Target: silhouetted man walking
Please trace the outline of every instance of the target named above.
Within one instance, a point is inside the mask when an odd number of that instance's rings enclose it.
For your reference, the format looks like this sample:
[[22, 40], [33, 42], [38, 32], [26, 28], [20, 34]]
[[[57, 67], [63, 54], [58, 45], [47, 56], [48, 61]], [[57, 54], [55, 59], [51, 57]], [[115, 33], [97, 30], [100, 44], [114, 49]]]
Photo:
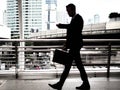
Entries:
[[67, 38], [66, 42], [65, 49], [69, 49], [69, 53], [71, 56], [72, 57], [68, 64], [66, 65], [65, 66], [64, 70], [59, 81], [60, 82], [56, 82], [58, 83], [51, 85], [53, 84], [50, 84], [48, 85], [55, 89], [60, 90], [61, 90], [64, 83], [69, 73], [70, 69], [72, 65], [73, 60], [75, 60], [75, 63], [77, 67], [80, 72], [80, 75], [83, 82], [81, 86], [77, 87], [76, 88], [76, 89], [85, 90], [89, 90], [90, 88], [90, 86], [87, 75], [81, 60], [80, 53], [80, 49], [82, 48], [83, 44], [82, 30], [83, 28], [84, 22], [82, 17], [78, 14], [76, 14], [76, 8], [74, 4], [69, 4], [66, 6], [66, 10], [69, 16], [72, 17], [70, 24], [57, 24], [58, 29], [59, 28], [62, 28], [67, 29], [67, 33], [66, 40]]

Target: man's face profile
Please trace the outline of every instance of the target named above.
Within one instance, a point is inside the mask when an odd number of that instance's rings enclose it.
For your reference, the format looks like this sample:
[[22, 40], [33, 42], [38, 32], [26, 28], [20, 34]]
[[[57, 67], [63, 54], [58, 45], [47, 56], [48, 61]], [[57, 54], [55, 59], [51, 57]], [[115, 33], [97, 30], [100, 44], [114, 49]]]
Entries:
[[74, 11], [69, 7], [67, 7], [66, 10], [69, 16], [72, 17], [74, 16]]

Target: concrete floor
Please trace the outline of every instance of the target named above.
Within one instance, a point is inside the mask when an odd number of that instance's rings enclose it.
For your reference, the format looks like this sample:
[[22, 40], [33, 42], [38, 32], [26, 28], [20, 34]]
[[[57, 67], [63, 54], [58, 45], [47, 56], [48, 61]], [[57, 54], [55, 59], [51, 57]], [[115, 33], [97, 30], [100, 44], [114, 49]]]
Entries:
[[[51, 73], [51, 71], [47, 71], [41, 72], [40, 71], [36, 72], [32, 71], [34, 72], [29, 71], [31, 72], [27, 71], [29, 72], [23, 72], [19, 73], [19, 78], [17, 79], [15, 78], [15, 74], [0, 74], [0, 90], [55, 90], [48, 86], [49, 83], [53, 84], [57, 82], [59, 79], [59, 75], [61, 71], [57, 71], [57, 73], [52, 71]], [[120, 71], [115, 71], [115, 69], [113, 73], [113, 71], [111, 71], [110, 76], [110, 78], [106, 78], [106, 69], [104, 72], [104, 70], [100, 68], [101, 72], [99, 71], [98, 73], [96, 70], [92, 70], [92, 72], [88, 70], [87, 72], [89, 79], [91, 87], [91, 90], [120, 90]], [[78, 71], [72, 71], [66, 81], [64, 85], [62, 90], [76, 90], [75, 87], [81, 85], [82, 83], [82, 82], [79, 75]], [[56, 76], [57, 74], [58, 78]]]
[[[38, 79], [28, 79], [24, 80], [20, 79], [12, 79], [4, 80], [0, 80], [2, 83], [0, 85], [0, 90], [55, 90], [53, 89], [52, 88], [48, 86], [48, 83], [54, 84], [55, 83], [59, 80], [59, 78], [55, 78], [53, 79], [43, 79], [45, 80], [40, 79], [36, 80]], [[91, 90], [120, 90], [120, 78], [116, 77], [112, 77], [108, 79], [109, 78], [103, 77], [91, 77], [93, 78], [89, 78], [89, 79], [91, 86]], [[62, 90], [76, 90], [75, 87], [80, 85], [82, 82], [80, 78], [68, 78], [65, 83]]]

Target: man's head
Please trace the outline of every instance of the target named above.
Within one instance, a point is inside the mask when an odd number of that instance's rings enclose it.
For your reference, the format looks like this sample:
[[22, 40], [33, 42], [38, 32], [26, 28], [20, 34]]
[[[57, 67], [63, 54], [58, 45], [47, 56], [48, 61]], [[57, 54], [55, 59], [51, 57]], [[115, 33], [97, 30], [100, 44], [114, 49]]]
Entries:
[[76, 14], [76, 8], [74, 4], [68, 4], [66, 7], [66, 11], [67, 11], [69, 16], [72, 17]]

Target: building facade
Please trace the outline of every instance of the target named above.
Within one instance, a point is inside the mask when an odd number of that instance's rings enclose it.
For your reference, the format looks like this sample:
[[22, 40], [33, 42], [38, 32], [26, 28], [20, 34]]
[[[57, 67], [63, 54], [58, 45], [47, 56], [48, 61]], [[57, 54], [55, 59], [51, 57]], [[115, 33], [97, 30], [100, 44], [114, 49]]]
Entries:
[[[22, 0], [22, 10], [21, 8], [22, 14], [22, 28], [24, 32], [24, 38], [27, 38], [30, 32], [34, 30], [38, 31], [41, 30], [42, 30], [42, 9], [43, 11], [42, 6], [43, 3], [42, 0]], [[11, 36], [12, 40], [13, 38], [15, 39], [20, 37], [19, 22], [19, 17], [18, 0], [7, 0], [7, 26], [11, 28]]]
[[[42, 30], [51, 29], [50, 26], [53, 24], [51, 23], [55, 23], [56, 19], [54, 20], [50, 20], [51, 17], [54, 17], [49, 15], [50, 14], [54, 14], [52, 15], [56, 16], [55, 13], [56, 13], [55, 11], [55, 7], [52, 6], [56, 4], [56, 0], [54, 0], [53, 0], [51, 4], [50, 2], [48, 2], [52, 0], [22, 0], [21, 1], [22, 6], [21, 4], [22, 9], [21, 7], [22, 16], [21, 16], [19, 16], [18, 1], [19, 0], [7, 0], [7, 25], [10, 29], [11, 27], [11, 38], [13, 39], [20, 38], [20, 25], [19, 27], [20, 20], [19, 22], [20, 18], [21, 17], [22, 19], [22, 27], [21, 27], [24, 32], [24, 38], [28, 38], [28, 37], [31, 32], [38, 32]], [[55, 1], [55, 3], [53, 2], [54, 1]]]

